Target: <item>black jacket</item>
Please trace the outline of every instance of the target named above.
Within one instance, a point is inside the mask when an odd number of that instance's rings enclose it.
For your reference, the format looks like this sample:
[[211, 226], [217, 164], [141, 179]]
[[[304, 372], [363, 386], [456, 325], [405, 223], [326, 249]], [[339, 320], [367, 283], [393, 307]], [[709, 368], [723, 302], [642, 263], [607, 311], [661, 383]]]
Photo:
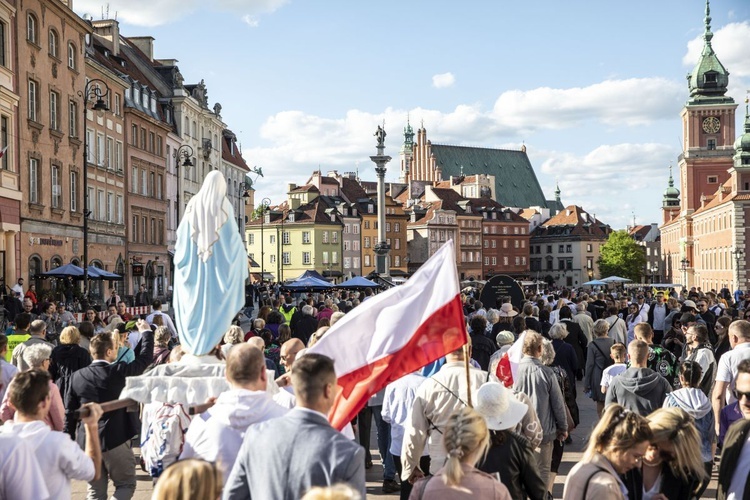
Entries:
[[[153, 360], [154, 336], [152, 330], [143, 332], [141, 340], [136, 348], [136, 357], [132, 363], [119, 362], [113, 363], [97, 360], [87, 367], [81, 369], [73, 374], [65, 403], [66, 411], [74, 411], [84, 404], [90, 402], [100, 403], [119, 399], [120, 394], [125, 386], [126, 377], [141, 375]], [[99, 431], [102, 451], [108, 451], [128, 441], [140, 432], [140, 424], [137, 412], [128, 412], [125, 408], [105, 413], [99, 421]], [[85, 431], [83, 425], [79, 422], [77, 436], [77, 440], [82, 447], [85, 442]]]
[[[735, 470], [739, 459], [750, 432], [750, 420], [743, 421], [739, 421], [730, 426], [724, 439], [724, 443], [718, 475], [717, 500], [723, 500], [726, 498], [734, 473], [746, 473], [746, 471]], [[746, 499], [750, 497], [750, 479], [746, 483], [742, 498]]]
[[497, 349], [496, 344], [485, 336], [483, 332], [474, 332], [472, 331], [470, 335], [472, 344], [472, 357], [480, 366], [482, 370], [487, 371], [489, 366], [490, 358]]
[[586, 353], [588, 341], [580, 326], [575, 322], [567, 318], [560, 321], [567, 327], [568, 335], [564, 340], [574, 348], [578, 361], [578, 379], [581, 380], [584, 366], [585, 368]]
[[477, 466], [480, 470], [490, 474], [499, 473], [502, 482], [508, 489], [513, 500], [529, 498], [533, 500], [542, 500], [546, 498], [547, 487], [542, 481], [530, 443], [526, 438], [511, 431], [491, 431], [498, 434], [503, 434], [505, 438], [503, 444], [492, 444], [484, 461]]
[[300, 339], [306, 346], [312, 334], [317, 330], [318, 320], [314, 317], [303, 313], [299, 320], [293, 328], [292, 337]]
[[[56, 346], [51, 352], [49, 372], [53, 380], [58, 387], [61, 395], [64, 401], [68, 401], [68, 393], [70, 389], [70, 380], [75, 372], [90, 365], [92, 360], [88, 351], [76, 344], [64, 344]], [[76, 422], [73, 413], [75, 410], [70, 411], [66, 408], [64, 432], [68, 433], [71, 437], [75, 437], [75, 430]]]
[[[690, 478], [686, 481], [674, 474], [671, 467], [665, 463], [662, 468], [662, 476], [660, 490], [659, 492], [666, 496], [669, 500], [690, 500], [697, 497], [695, 493], [701, 482], [696, 478]], [[643, 481], [641, 469], [636, 467], [625, 474], [622, 479], [628, 490], [628, 496], [629, 500], [641, 500], [643, 496]]]

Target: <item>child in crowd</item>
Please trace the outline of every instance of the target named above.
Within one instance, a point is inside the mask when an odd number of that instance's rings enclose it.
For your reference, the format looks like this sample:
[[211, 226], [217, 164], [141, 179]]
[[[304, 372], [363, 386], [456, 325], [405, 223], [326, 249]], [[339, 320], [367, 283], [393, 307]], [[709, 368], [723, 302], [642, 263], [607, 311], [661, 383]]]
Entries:
[[605, 395], [613, 378], [623, 372], [627, 369], [626, 360], [626, 349], [624, 344], [618, 342], [611, 346], [610, 351], [610, 356], [614, 362], [614, 364], [604, 369], [601, 381], [601, 392]]

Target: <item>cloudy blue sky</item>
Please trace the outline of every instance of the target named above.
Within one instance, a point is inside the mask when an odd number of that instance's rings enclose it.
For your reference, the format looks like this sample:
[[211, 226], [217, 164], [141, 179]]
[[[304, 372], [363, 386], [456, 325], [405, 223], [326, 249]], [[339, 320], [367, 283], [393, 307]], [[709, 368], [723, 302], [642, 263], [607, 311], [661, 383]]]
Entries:
[[[398, 178], [398, 154], [407, 113], [416, 127], [423, 121], [432, 142], [488, 147], [519, 148], [524, 142], [545, 194], [551, 199], [557, 179], [565, 205], [576, 203], [614, 227], [623, 227], [635, 218], [638, 224], [660, 221], [661, 194], [667, 185], [668, 169], [680, 152], [680, 110], [688, 96], [685, 75], [692, 69], [702, 48], [704, 0], [634, 0], [623, 2], [538, 0], [531, 2], [491, 1], [396, 1], [365, 2], [346, 0], [111, 0], [108, 17], [118, 16], [124, 36], [153, 35], [156, 58], [177, 58], [186, 82], [206, 81], [210, 103], [221, 101], [225, 123], [239, 135], [247, 163], [261, 166], [266, 176], [256, 183], [257, 196], [282, 200], [287, 182], [304, 183], [313, 169], [348, 171], [358, 169], [363, 179], [374, 179], [374, 129], [385, 119], [387, 153], [393, 157], [387, 180]], [[712, 0], [711, 11], [715, 51], [730, 73], [730, 93], [739, 104], [736, 127], [741, 131], [746, 93], [750, 86], [750, 3], [745, 0]], [[76, 12], [102, 18], [102, 3], [91, 0], [75, 0]]]

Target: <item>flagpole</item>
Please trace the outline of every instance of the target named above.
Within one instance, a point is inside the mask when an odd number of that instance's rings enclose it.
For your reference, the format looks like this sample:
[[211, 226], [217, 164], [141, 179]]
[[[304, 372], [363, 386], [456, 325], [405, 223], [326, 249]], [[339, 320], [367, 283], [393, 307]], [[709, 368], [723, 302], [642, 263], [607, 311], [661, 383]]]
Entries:
[[469, 407], [473, 407], [472, 401], [471, 390], [470, 364], [470, 342], [467, 331], [467, 342], [463, 345], [464, 360], [464, 364], [466, 376], [467, 388], [467, 404]]

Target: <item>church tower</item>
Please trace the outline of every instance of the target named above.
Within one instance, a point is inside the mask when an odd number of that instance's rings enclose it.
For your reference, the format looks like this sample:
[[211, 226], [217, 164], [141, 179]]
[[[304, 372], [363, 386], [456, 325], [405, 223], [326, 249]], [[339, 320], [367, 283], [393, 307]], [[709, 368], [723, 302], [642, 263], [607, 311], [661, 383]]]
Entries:
[[414, 132], [407, 116], [407, 125], [404, 129], [404, 142], [400, 151], [400, 161], [401, 159], [399, 182], [408, 184], [410, 180], [410, 170], [413, 166], [414, 154]]
[[703, 37], [704, 43], [703, 49], [697, 64], [687, 77], [690, 96], [681, 113], [683, 128], [683, 153], [679, 156], [680, 188], [683, 214], [688, 215], [700, 207], [702, 195], [712, 194], [729, 179], [728, 169], [732, 166], [733, 144], [735, 137], [735, 110], [737, 105], [732, 98], [726, 95], [728, 85], [729, 73], [720, 62], [711, 45], [712, 38], [709, 0], [706, 0]]
[[662, 207], [663, 215], [663, 219], [662, 223], [665, 224], [671, 220], [675, 216], [679, 214], [680, 208], [680, 191], [674, 187], [674, 182], [672, 174], [672, 167], [670, 164], [668, 186], [663, 195], [663, 202]]

